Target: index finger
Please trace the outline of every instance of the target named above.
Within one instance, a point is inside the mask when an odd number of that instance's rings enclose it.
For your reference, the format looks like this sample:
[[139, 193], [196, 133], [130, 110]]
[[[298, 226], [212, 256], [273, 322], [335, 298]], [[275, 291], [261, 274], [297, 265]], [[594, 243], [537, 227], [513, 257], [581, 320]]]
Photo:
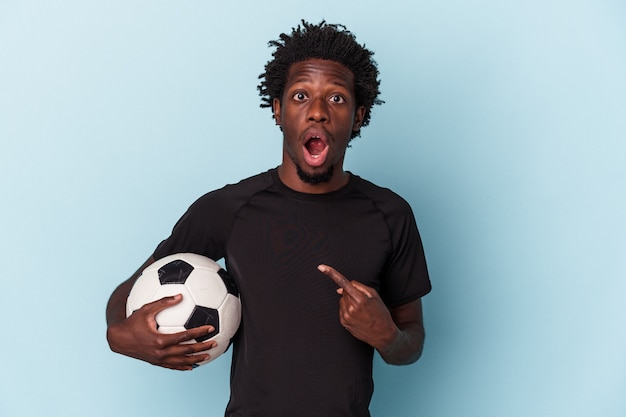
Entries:
[[172, 306], [181, 302], [182, 298], [182, 294], [174, 294], [176, 295], [167, 296], [147, 303], [139, 308], [142, 309], [148, 313], [155, 315], [164, 310]]
[[202, 343], [204, 346], [201, 350], [196, 349], [196, 352], [208, 349], [207, 345], [212, 347], [218, 344], [217, 342], [207, 340], [212, 336], [216, 329], [211, 325], [204, 325], [179, 332], [169, 333], [168, 337], [172, 337], [172, 343], [177, 345], [183, 343], [190, 342], [190, 344], [197, 344], [199, 348]]
[[319, 271], [323, 273], [329, 277], [340, 287], [349, 295], [353, 297], [357, 297], [361, 294], [359, 290], [343, 275], [333, 268], [324, 264], [322, 264], [317, 267]]

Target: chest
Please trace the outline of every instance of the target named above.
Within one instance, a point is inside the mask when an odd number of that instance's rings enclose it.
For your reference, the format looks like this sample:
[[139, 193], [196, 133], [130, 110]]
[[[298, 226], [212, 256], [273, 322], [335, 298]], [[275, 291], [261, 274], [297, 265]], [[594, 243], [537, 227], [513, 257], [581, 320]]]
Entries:
[[227, 244], [226, 259], [228, 269], [235, 277], [243, 297], [247, 294], [272, 294], [272, 298], [308, 297], [312, 293], [334, 291], [336, 285], [317, 270], [317, 265], [323, 263], [333, 266], [351, 280], [357, 280], [378, 290], [380, 286], [380, 279], [390, 252], [389, 234], [382, 214], [368, 201], [331, 202], [317, 203], [286, 199], [278, 201], [260, 198], [252, 202], [237, 213]]

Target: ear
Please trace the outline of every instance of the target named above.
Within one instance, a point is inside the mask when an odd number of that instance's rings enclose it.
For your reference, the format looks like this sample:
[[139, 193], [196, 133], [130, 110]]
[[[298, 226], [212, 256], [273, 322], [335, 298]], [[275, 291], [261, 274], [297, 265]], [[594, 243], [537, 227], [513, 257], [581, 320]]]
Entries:
[[352, 130], [357, 132], [360, 128], [365, 116], [366, 110], [364, 106], [361, 106], [357, 108], [355, 112], [355, 116]]
[[279, 99], [278, 98], [274, 98], [272, 102], [272, 106], [275, 120], [277, 125], [281, 126], [280, 125], [282, 124], [281, 109], [281, 103]]

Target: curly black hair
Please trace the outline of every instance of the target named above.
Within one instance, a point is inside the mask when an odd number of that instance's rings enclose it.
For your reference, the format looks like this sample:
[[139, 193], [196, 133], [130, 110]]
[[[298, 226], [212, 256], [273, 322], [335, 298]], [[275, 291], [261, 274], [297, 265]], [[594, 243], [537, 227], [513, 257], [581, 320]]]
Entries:
[[[361, 127], [368, 125], [370, 120], [372, 106], [385, 103], [378, 98], [380, 82], [378, 78], [379, 74], [377, 64], [372, 57], [374, 53], [358, 43], [354, 35], [342, 24], [328, 24], [324, 21], [315, 25], [302, 20], [302, 25], [292, 29], [290, 36], [282, 32], [279, 40], [269, 41], [268, 46], [276, 48], [272, 55], [273, 59], [266, 64], [264, 73], [258, 76], [262, 81], [257, 87], [262, 100], [261, 108], [272, 108], [272, 102], [274, 98], [282, 99], [289, 67], [294, 63], [303, 61], [312, 58], [331, 60], [340, 63], [353, 72], [354, 78], [354, 86], [356, 103], [357, 107], [365, 106], [365, 113]], [[358, 131], [353, 131], [351, 139], [360, 136], [360, 127]]]

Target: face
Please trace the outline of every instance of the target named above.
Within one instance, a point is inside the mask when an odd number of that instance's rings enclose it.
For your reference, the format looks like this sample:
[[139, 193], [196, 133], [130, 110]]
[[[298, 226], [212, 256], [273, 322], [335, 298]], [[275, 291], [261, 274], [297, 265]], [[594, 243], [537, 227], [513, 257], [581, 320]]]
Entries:
[[343, 65], [333, 61], [317, 59], [310, 59], [292, 64], [289, 70], [282, 100], [274, 99], [273, 104], [276, 123], [281, 126], [283, 133], [283, 160], [279, 172], [283, 181], [287, 185], [294, 189], [305, 192], [319, 193], [332, 191], [344, 185], [347, 180], [346, 174], [343, 170], [343, 163], [345, 152], [353, 131], [359, 130], [366, 108], [356, 106], [353, 75], [351, 71]]

